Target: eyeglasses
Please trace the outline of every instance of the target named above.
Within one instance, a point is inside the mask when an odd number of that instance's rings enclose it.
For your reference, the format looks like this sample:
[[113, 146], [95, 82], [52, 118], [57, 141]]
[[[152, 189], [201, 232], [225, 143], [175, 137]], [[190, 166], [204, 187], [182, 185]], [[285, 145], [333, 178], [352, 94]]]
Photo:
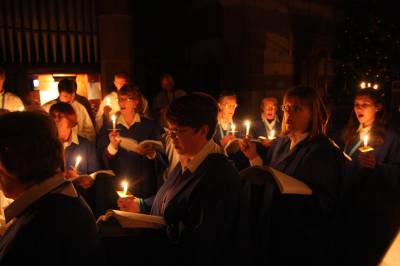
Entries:
[[131, 98], [118, 98], [118, 102], [124, 102], [134, 100]]
[[177, 129], [179, 128], [175, 128], [171, 129], [166, 129], [166, 133], [170, 136], [173, 137], [171, 136], [176, 136], [176, 137], [180, 136], [188, 131], [188, 128], [183, 128]]
[[297, 113], [301, 112], [303, 108], [301, 106], [297, 105], [282, 105], [281, 107], [282, 111], [287, 112], [292, 112]]
[[366, 103], [360, 104], [356, 103], [355, 105], [354, 103], [354, 108], [357, 109], [365, 109], [372, 106], [374, 105], [370, 103]]
[[226, 104], [224, 105], [223, 106], [223, 107], [231, 109], [239, 107], [238, 106], [238, 104]]

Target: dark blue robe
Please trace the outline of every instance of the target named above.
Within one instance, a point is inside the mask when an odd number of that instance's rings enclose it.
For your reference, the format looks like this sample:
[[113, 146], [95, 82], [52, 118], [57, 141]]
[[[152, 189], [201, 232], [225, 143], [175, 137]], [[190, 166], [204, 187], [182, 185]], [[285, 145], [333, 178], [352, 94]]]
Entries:
[[325, 265], [329, 261], [336, 216], [343, 188], [343, 181], [345, 170], [345, 159], [341, 151], [326, 136], [320, 136], [314, 139], [307, 138], [296, 145], [293, 149], [289, 151], [291, 140], [286, 136], [275, 140], [263, 159], [264, 163], [302, 181], [312, 189], [314, 195], [308, 196], [281, 194], [274, 191], [274, 195], [269, 195], [269, 200], [264, 202], [264, 208], [268, 208], [267, 215], [263, 216], [256, 226], [260, 227], [256, 231], [261, 242], [256, 246], [257, 256], [266, 256], [258, 260], [270, 263], [270, 265]]
[[[337, 243], [339, 263], [348, 263], [352, 265], [377, 265], [384, 254], [390, 243], [397, 233], [400, 225], [400, 142], [398, 134], [392, 130], [388, 130], [384, 139], [384, 143], [379, 146], [375, 146], [371, 154], [375, 156], [377, 163], [375, 169], [362, 168], [357, 160], [360, 153], [358, 149], [351, 155], [352, 160], [348, 167], [348, 182], [342, 211]], [[348, 145], [345, 149], [347, 153], [355, 146], [356, 140]]]
[[151, 214], [164, 216], [167, 223], [166, 231], [169, 241], [176, 247], [176, 253], [171, 255], [175, 265], [209, 265], [213, 264], [228, 265], [244, 265], [247, 261], [247, 227], [245, 209], [245, 200], [241, 192], [238, 172], [224, 155], [218, 154], [209, 154], [194, 173], [186, 172], [182, 175], [178, 170], [175, 175], [168, 178], [153, 199]]
[[[263, 119], [259, 119], [253, 122], [253, 126], [251, 128], [251, 135], [255, 138], [259, 138], [257, 137], [262, 136], [267, 137], [270, 133], [269, 129], [267, 128], [262, 120]], [[277, 120], [273, 129], [274, 131], [275, 129], [275, 136], [277, 136], [280, 134], [281, 130], [281, 122], [278, 120]]]
[[[162, 181], [161, 175], [165, 167], [165, 155], [162, 155], [163, 151], [156, 150], [157, 155], [154, 160], [149, 159], [137, 153], [126, 150], [120, 147], [117, 153], [113, 156], [108, 155], [107, 148], [109, 144], [109, 139], [108, 135], [113, 126], [109, 120], [103, 126], [99, 134], [98, 147], [102, 155], [105, 168], [113, 170], [117, 177], [121, 179], [128, 179], [130, 186], [129, 190], [134, 195], [138, 197], [149, 197], [155, 194]], [[120, 124], [116, 126], [119, 131], [120, 136], [130, 138], [140, 142], [144, 140], [161, 140], [161, 136], [162, 130], [155, 121], [142, 117], [141, 118], [141, 122], [136, 122], [128, 129], [124, 126]], [[120, 190], [120, 182], [115, 184]]]
[[78, 136], [79, 144], [71, 143], [71, 145], [66, 148], [64, 152], [65, 160], [65, 167], [67, 171], [71, 169], [75, 166], [77, 155], [81, 156], [82, 160], [78, 166], [78, 174], [89, 174], [99, 170], [99, 163], [97, 153], [94, 144], [85, 138]]

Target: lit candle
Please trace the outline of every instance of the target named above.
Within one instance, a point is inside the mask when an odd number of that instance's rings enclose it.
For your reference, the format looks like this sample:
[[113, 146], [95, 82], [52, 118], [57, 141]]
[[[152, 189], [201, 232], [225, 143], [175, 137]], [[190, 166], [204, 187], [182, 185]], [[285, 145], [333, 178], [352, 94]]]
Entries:
[[129, 182], [125, 180], [121, 182], [121, 186], [123, 190], [121, 191], [117, 191], [117, 193], [120, 198], [124, 198], [133, 196], [128, 190], [129, 184], [127, 183]]
[[371, 83], [367, 83], [367, 87], [370, 88], [371, 87]]
[[17, 110], [21, 112], [24, 111], [24, 107], [22, 106]]
[[377, 90], [379, 86], [377, 85], [379, 84], [375, 84], [373, 87], [373, 89]]
[[235, 135], [235, 131], [236, 127], [235, 124], [232, 124], [231, 127], [232, 130], [231, 130], [233, 137]]
[[269, 140], [274, 140], [275, 138], [275, 130], [271, 130], [268, 137]]
[[364, 134], [363, 141], [364, 145], [358, 149], [360, 150], [360, 151], [364, 153], [367, 152], [374, 150], [374, 148], [372, 148], [372, 147], [368, 145], [369, 137], [367, 134], [365, 136]]
[[365, 82], [361, 82], [360, 86], [363, 90], [366, 86]]
[[250, 129], [250, 121], [248, 120], [246, 120], [244, 124], [245, 124], [246, 128], [246, 137], [249, 137]]
[[113, 129], [115, 132], [116, 128], [116, 115], [112, 115], [111, 119], [112, 117]]
[[77, 155], [76, 162], [74, 168], [76, 171], [78, 167], [82, 159], [83, 158], [79, 155], [78, 157]]
[[105, 100], [105, 105], [107, 106], [111, 106], [111, 101], [109, 97], [106, 97]]

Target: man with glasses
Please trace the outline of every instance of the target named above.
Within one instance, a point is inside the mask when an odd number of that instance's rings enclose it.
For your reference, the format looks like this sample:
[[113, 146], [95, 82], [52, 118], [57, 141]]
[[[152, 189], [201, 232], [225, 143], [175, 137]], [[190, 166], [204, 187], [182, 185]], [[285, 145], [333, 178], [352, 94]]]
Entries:
[[169, 247], [173, 247], [167, 256], [159, 258], [164, 264], [173, 265], [213, 265], [217, 263], [224, 265], [233, 265], [245, 264], [246, 256], [246, 234], [247, 225], [241, 214], [242, 199], [238, 173], [226, 156], [218, 152], [219, 148], [212, 139], [217, 123], [217, 117], [218, 109], [216, 101], [209, 95], [201, 93], [192, 93], [177, 99], [171, 104], [167, 112], [167, 119], [169, 127], [169, 133], [175, 149], [179, 155], [184, 157], [185, 161], [178, 164], [177, 169], [164, 183], [155, 196], [145, 200], [137, 198], [120, 198], [118, 203], [121, 210], [133, 212], [150, 212], [150, 214], [164, 217], [166, 221], [165, 235], [170, 244], [157, 247], [155, 241], [150, 247], [155, 250], [168, 250]]

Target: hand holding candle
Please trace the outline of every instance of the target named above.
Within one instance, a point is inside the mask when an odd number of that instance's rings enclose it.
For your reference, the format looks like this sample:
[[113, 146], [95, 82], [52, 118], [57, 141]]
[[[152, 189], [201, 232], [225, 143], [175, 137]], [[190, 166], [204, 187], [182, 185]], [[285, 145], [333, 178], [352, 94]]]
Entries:
[[364, 153], [367, 152], [374, 150], [373, 148], [368, 145], [369, 136], [367, 135], [366, 134], [363, 138], [363, 140], [364, 146], [359, 148], [360, 151]]
[[121, 198], [132, 197], [133, 195], [128, 191], [128, 187], [129, 187], [128, 181], [125, 180], [121, 182], [121, 185], [123, 189], [122, 191], [117, 191], [118, 196]]

